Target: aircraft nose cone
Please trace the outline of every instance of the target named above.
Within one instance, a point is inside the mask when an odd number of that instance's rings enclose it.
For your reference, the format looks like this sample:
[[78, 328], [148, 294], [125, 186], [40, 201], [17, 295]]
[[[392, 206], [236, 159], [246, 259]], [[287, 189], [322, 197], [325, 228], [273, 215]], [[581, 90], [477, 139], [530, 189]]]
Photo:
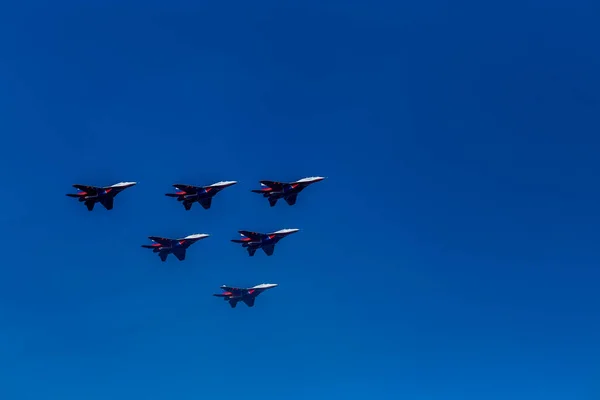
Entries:
[[214, 186], [221, 187], [228, 187], [234, 185], [238, 183], [237, 181], [222, 181], [214, 185]]

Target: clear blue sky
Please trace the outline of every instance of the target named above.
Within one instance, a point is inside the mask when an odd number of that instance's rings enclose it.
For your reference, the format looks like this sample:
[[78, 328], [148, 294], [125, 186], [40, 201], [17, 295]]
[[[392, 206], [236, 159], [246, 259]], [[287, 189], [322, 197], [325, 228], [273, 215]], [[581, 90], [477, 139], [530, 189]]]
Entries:
[[[0, 285], [0, 399], [44, 399], [196, 399], [241, 396], [245, 399], [592, 400], [600, 396], [599, 203], [600, 95], [599, 6], [592, 1], [426, 2], [254, 2], [236, 1], [207, 6], [195, 1], [97, 1], [95, 4], [38, 2], [3, 7], [0, 16], [1, 131], [0, 162], [3, 180]], [[291, 180], [314, 174], [329, 177], [301, 194], [296, 206], [268, 207], [267, 201], [250, 192], [259, 179]], [[241, 182], [219, 194], [209, 212], [197, 206], [190, 212], [164, 195], [173, 183], [207, 184], [227, 179]], [[117, 197], [112, 213], [98, 207], [93, 213], [65, 195], [74, 183], [106, 185], [125, 180], [141, 182]], [[213, 235], [189, 249], [187, 261], [164, 263], [141, 246], [148, 235], [181, 236], [195, 232]], [[298, 227], [302, 231], [281, 241], [271, 259], [259, 253], [253, 258], [231, 241], [240, 229], [266, 231]], [[213, 296], [221, 284], [250, 285], [271, 281], [281, 286], [261, 295], [252, 309], [242, 306], [233, 309]]]

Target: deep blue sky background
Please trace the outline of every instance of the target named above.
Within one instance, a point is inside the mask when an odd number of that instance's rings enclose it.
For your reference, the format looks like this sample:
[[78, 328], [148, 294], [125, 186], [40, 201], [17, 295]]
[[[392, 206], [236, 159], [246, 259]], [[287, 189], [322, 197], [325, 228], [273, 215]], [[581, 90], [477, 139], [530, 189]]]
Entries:
[[[248, 399], [545, 399], [597, 399], [600, 395], [599, 200], [600, 8], [591, 1], [413, 2], [229, 2], [210, 6], [176, 0], [167, 2], [107, 1], [85, 6], [78, 2], [31, 2], [2, 8], [0, 15], [1, 132], [0, 161], [3, 180], [0, 285], [0, 399], [193, 399], [238, 396]], [[302, 193], [296, 206], [269, 208], [265, 200], [249, 192], [260, 179], [292, 180], [315, 174], [329, 177]], [[164, 195], [175, 181], [206, 185], [225, 178], [241, 182], [219, 194], [209, 212], [196, 206], [190, 213]], [[113, 212], [98, 208], [92, 213], [65, 195], [74, 183], [106, 185], [126, 179], [141, 183], [118, 196]], [[273, 257], [252, 257], [231, 242], [239, 228], [265, 231], [297, 226], [301, 232], [280, 242]], [[181, 236], [209, 232], [212, 236], [189, 249], [187, 262], [163, 262], [140, 246], [148, 235]], [[212, 295], [221, 284], [252, 285], [266, 281], [281, 285], [259, 297], [255, 308], [232, 308]]]

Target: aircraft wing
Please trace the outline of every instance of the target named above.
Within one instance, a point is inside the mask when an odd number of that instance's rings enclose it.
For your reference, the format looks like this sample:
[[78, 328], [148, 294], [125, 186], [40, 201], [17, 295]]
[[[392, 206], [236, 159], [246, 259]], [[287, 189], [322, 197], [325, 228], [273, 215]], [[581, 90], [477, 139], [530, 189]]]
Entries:
[[255, 297], [248, 297], [241, 300], [249, 307], [253, 307], [255, 302]]
[[295, 204], [297, 199], [297, 195], [296, 192], [285, 197], [284, 200], [291, 206]]
[[112, 210], [114, 205], [114, 198], [112, 197], [103, 197], [105, 198], [101, 198], [100, 203], [108, 210]]
[[73, 187], [79, 190], [87, 193], [91, 195], [92, 195], [96, 194], [99, 190], [100, 188], [98, 187], [86, 185], [76, 184], [74, 184]]
[[284, 186], [288, 184], [289, 183], [282, 182], [265, 180], [261, 180], [260, 182], [261, 184], [269, 187], [275, 190], [282, 190]]
[[172, 239], [154, 236], [149, 236], [149, 239], [156, 242], [161, 244], [162, 245], [170, 245], [172, 241]]
[[211, 207], [212, 199], [211, 197], [206, 197], [208, 198], [201, 198], [199, 201], [199, 202], [204, 209], [208, 209]]
[[263, 246], [262, 248], [264, 252], [267, 256], [272, 256], [274, 252], [274, 248], [275, 249], [274, 245], [266, 245], [268, 246]]
[[174, 184], [173, 187], [175, 187], [175, 188], [186, 192], [187, 193], [195, 193], [201, 189], [203, 187], [198, 186], [181, 184]]
[[179, 248], [171, 252], [177, 257], [179, 261], [181, 261], [185, 260], [186, 256], [186, 250], [184, 249]]
[[258, 240], [266, 236], [268, 236], [263, 233], [254, 232], [250, 231], [240, 230], [239, 233], [253, 240]]

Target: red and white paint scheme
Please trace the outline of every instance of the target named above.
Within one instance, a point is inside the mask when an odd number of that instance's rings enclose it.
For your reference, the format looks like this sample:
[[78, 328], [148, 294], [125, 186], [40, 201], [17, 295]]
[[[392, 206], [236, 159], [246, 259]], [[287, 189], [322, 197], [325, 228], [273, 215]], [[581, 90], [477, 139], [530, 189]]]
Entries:
[[238, 302], [241, 301], [245, 303], [249, 307], [254, 307], [255, 299], [258, 295], [267, 290], [278, 286], [278, 284], [263, 283], [249, 288], [240, 288], [223, 285], [221, 287], [223, 293], [212, 295], [216, 297], [221, 297], [230, 304], [231, 308], [235, 308]]
[[155, 236], [149, 236], [149, 239], [153, 241], [153, 244], [149, 245], [143, 245], [140, 247], [152, 249], [154, 253], [158, 253], [161, 261], [166, 262], [168, 254], [173, 254], [181, 261], [185, 260], [186, 256], [186, 250], [193, 244], [202, 239], [204, 239], [210, 236], [209, 234], [192, 234], [185, 237], [174, 239]]
[[177, 191], [174, 193], [167, 193], [166, 196], [175, 198], [182, 203], [185, 209], [189, 211], [193, 203], [196, 202], [200, 203], [204, 209], [210, 209], [213, 197], [222, 190], [233, 185], [237, 184], [237, 181], [221, 181], [205, 186], [198, 186], [183, 184], [174, 184], [173, 186]]
[[252, 190], [252, 192], [260, 194], [267, 198], [271, 207], [276, 205], [278, 200], [282, 198], [291, 206], [295, 204], [299, 193], [311, 184], [324, 180], [325, 177], [314, 176], [316, 177], [306, 177], [293, 182], [281, 182], [277, 181], [261, 180], [260, 183], [263, 188]]
[[72, 186], [80, 191], [75, 194], [65, 194], [69, 197], [77, 198], [80, 202], [84, 202], [89, 211], [93, 211], [95, 203], [100, 203], [108, 210], [112, 210], [114, 203], [114, 197], [124, 190], [137, 184], [137, 182], [120, 182], [109, 186], [101, 187], [87, 185], [75, 184]]
[[296, 228], [287, 228], [269, 233], [262, 233], [243, 230], [237, 231], [241, 234], [241, 239], [232, 239], [231, 242], [242, 244], [242, 247], [247, 248], [249, 256], [254, 256], [257, 249], [261, 248], [268, 257], [273, 255], [275, 246], [280, 240], [289, 235], [300, 231]]

